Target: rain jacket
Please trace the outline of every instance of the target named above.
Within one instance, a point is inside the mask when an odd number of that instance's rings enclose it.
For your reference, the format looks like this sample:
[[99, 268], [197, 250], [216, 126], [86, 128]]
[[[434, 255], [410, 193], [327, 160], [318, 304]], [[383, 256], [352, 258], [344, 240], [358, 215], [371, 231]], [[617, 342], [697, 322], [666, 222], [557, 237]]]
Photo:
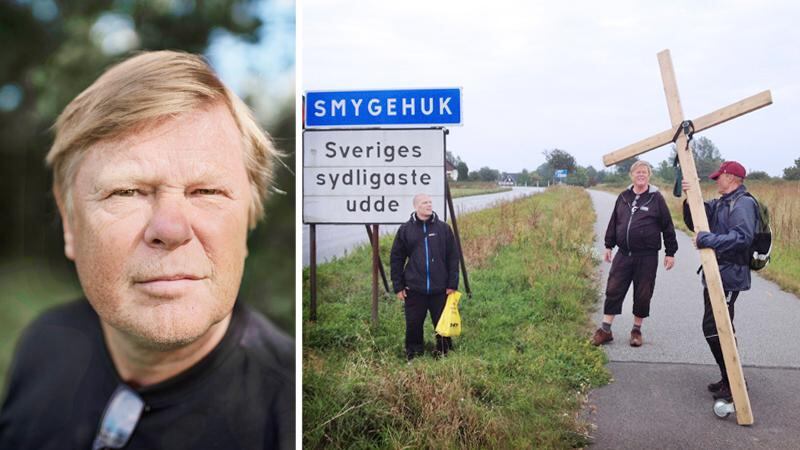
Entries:
[[605, 237], [605, 248], [612, 249], [617, 245], [621, 253], [630, 256], [642, 256], [658, 254], [661, 248], [662, 234], [666, 256], [674, 256], [678, 249], [677, 241], [671, 216], [665, 201], [657, 187], [650, 185], [647, 191], [638, 195], [633, 192], [632, 185], [618, 196], [617, 200], [608, 225]]
[[414, 212], [409, 221], [401, 225], [397, 232], [391, 251], [391, 275], [394, 292], [399, 292], [407, 287], [413, 291], [426, 294], [442, 294], [448, 289], [458, 289], [459, 254], [456, 248], [454, 235], [448, 224], [440, 220], [435, 213], [426, 221], [419, 220]]
[[[749, 250], [757, 228], [759, 215], [756, 202], [751, 197], [744, 195], [747, 191], [743, 184], [735, 190], [716, 199], [705, 202], [705, 208], [711, 232], [698, 232], [697, 237], [697, 247], [714, 249], [717, 258], [724, 291], [737, 291], [750, 290], [751, 280], [749, 264], [750, 257]], [[690, 229], [694, 229], [690, 210], [685, 200], [683, 207], [684, 215], [684, 221]], [[705, 277], [702, 282], [705, 286]]]

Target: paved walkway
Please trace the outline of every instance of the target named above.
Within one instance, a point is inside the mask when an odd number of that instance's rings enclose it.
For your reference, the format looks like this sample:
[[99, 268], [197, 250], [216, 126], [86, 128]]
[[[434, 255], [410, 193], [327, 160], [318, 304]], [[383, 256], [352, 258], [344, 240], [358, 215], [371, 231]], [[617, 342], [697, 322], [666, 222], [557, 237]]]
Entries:
[[[644, 346], [634, 349], [627, 344], [632, 323], [630, 291], [623, 306], [623, 314], [617, 317], [613, 325], [615, 340], [605, 347], [614, 382], [591, 392], [584, 416], [598, 426], [593, 433], [593, 449], [626, 449], [649, 448], [672, 449], [694, 448], [713, 449], [800, 449], [800, 307], [800, 299], [754, 273], [751, 291], [741, 293], [736, 303], [736, 325], [739, 350], [747, 381], [755, 423], [748, 427], [737, 425], [734, 416], [721, 420], [712, 413], [713, 400], [705, 385], [719, 379], [719, 373], [702, 335], [701, 324], [703, 310], [702, 285], [696, 271], [700, 264], [699, 255], [686, 234], [678, 231], [679, 250], [676, 256], [676, 266], [670, 271], [659, 268], [650, 316], [643, 325]], [[605, 231], [616, 196], [603, 192], [589, 191], [598, 217], [595, 227], [597, 255], [602, 255]], [[601, 292], [604, 292], [610, 264], [602, 262], [600, 268]], [[593, 321], [599, 325], [602, 318], [602, 294]]]

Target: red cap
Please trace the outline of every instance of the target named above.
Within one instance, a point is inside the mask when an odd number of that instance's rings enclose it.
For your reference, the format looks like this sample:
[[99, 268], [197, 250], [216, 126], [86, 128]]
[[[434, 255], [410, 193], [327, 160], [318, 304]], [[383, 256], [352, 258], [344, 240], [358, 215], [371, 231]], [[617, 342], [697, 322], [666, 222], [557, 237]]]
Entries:
[[715, 181], [721, 174], [726, 173], [734, 175], [743, 179], [746, 177], [746, 171], [744, 167], [739, 163], [735, 161], [727, 161], [722, 163], [718, 170], [710, 175], [709, 178]]

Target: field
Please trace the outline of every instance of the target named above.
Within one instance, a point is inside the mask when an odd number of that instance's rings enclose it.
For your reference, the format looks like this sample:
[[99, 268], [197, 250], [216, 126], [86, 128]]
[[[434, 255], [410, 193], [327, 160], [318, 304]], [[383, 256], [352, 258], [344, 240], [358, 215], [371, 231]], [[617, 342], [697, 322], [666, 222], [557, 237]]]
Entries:
[[[473, 296], [461, 300], [464, 334], [455, 340], [456, 351], [438, 361], [428, 355], [406, 364], [403, 348], [404, 325], [402, 307], [393, 295], [380, 298], [379, 326], [370, 327], [370, 252], [363, 247], [344, 258], [318, 267], [318, 322], [308, 322], [308, 271], [304, 271], [303, 384], [303, 448], [570, 448], [587, 446], [587, 426], [577, 416], [586, 391], [609, 381], [604, 351], [589, 345], [590, 325], [587, 318], [597, 299], [592, 241], [594, 216], [588, 195], [581, 189], [564, 187], [498, 207], [463, 216], [459, 221]], [[381, 239], [382, 259], [387, 262], [392, 236]]]
[[[775, 282], [785, 290], [800, 296], [800, 181], [779, 181], [744, 181], [749, 191], [769, 208], [773, 233], [773, 248], [770, 265], [757, 273]], [[672, 194], [672, 184], [663, 181], [653, 180], [654, 184], [658, 185], [668, 202], [676, 228], [687, 231], [682, 219], [682, 203], [685, 196], [676, 199]], [[703, 198], [709, 199], [719, 197], [714, 183], [703, 182], [701, 186], [703, 191]], [[603, 186], [601, 189], [618, 194], [624, 186]]]
[[13, 264], [7, 263], [0, 267], [0, 306], [2, 310], [0, 317], [0, 397], [4, 397], [9, 366], [12, 358], [18, 336], [22, 328], [47, 308], [64, 301], [81, 297], [81, 292], [76, 277], [60, 267], [50, 267], [46, 261], [28, 260]]
[[449, 185], [453, 198], [465, 197], [470, 196], [510, 191], [511, 187], [498, 186], [496, 182], [449, 182]]

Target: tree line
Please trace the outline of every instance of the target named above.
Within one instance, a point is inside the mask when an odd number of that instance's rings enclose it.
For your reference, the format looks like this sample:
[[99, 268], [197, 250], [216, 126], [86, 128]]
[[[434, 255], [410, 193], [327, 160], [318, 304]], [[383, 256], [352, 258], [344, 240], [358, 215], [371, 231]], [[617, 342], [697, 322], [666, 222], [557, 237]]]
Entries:
[[[458, 171], [458, 181], [480, 181], [489, 182], [500, 181], [504, 176], [512, 175], [517, 185], [544, 185], [560, 181], [566, 184], [588, 187], [601, 183], [627, 182], [629, 170], [638, 157], [629, 158], [607, 169], [596, 170], [592, 165], [584, 167], [579, 165], [571, 154], [565, 150], [556, 148], [543, 151], [545, 162], [531, 171], [524, 169], [520, 173], [508, 174], [486, 166], [471, 172], [466, 162], [451, 152], [447, 151], [447, 159]], [[695, 158], [695, 163], [699, 178], [703, 181], [721, 165], [725, 160], [717, 146], [707, 137], [700, 137], [692, 142]], [[800, 180], [800, 157], [794, 161], [794, 165], [784, 169], [782, 177], [772, 177], [764, 171], [749, 171], [747, 178], [751, 180], [768, 180], [773, 179]], [[673, 143], [670, 156], [653, 167], [654, 176], [666, 180], [674, 180], [676, 175], [676, 149]], [[554, 178], [555, 170], [567, 170], [567, 176], [564, 180]]]

